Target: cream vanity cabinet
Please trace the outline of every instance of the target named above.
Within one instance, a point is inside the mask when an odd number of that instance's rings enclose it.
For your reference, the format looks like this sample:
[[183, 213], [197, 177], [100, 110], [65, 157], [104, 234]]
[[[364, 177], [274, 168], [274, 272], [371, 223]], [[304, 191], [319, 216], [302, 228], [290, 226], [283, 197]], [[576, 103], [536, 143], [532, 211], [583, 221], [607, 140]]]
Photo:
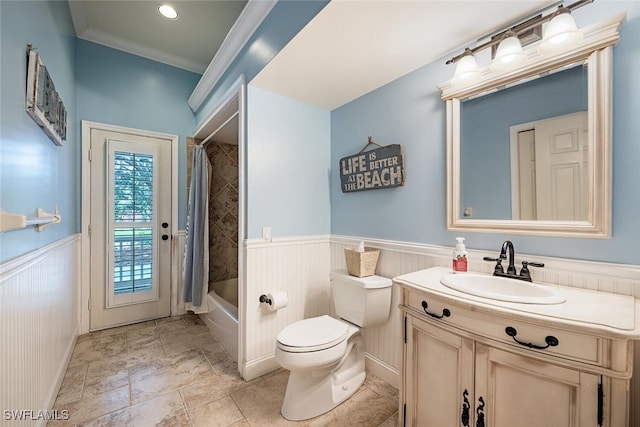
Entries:
[[[423, 427], [485, 426], [500, 427], [579, 427], [596, 426], [629, 427], [629, 389], [632, 370], [633, 340], [640, 337], [640, 326], [637, 318], [640, 306], [633, 298], [567, 288], [567, 302], [553, 306], [491, 302], [452, 290], [440, 284], [439, 277], [451, 273], [449, 269], [437, 267], [397, 277], [394, 281], [402, 289], [401, 308], [404, 318], [404, 346], [400, 393], [400, 425]], [[615, 325], [602, 325], [602, 314], [597, 315], [592, 324], [582, 325], [589, 310], [597, 306], [606, 307], [601, 310], [620, 320], [610, 321]], [[627, 328], [616, 331], [615, 326]], [[563, 312], [567, 318], [558, 317]]]

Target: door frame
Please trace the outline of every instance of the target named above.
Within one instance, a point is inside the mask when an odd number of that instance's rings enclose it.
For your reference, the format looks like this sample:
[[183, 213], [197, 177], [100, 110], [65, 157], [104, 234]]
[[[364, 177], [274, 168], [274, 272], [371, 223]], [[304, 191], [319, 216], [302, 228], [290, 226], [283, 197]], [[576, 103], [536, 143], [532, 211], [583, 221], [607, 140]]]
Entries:
[[519, 168], [519, 157], [518, 134], [521, 132], [535, 129], [536, 120], [531, 122], [514, 125], [509, 127], [510, 137], [510, 142], [509, 146], [510, 152], [510, 168], [511, 174], [510, 178], [511, 192], [511, 219], [516, 220], [520, 220], [520, 203], [519, 180], [520, 171]]
[[170, 140], [171, 146], [171, 230], [171, 278], [170, 282], [171, 294], [171, 305], [170, 310], [172, 315], [177, 312], [177, 303], [178, 263], [176, 263], [178, 222], [178, 145], [179, 139], [177, 135], [157, 132], [82, 120], [81, 161], [81, 238], [80, 271], [81, 282], [78, 291], [80, 330], [80, 334], [90, 333], [90, 319], [89, 302], [91, 294], [90, 269], [90, 244], [88, 228], [90, 221], [90, 193], [91, 189], [90, 168], [90, 153], [91, 131], [95, 129], [105, 131], [135, 134], [148, 137]]
[[246, 318], [247, 297], [246, 292], [246, 225], [247, 217], [246, 213], [247, 199], [246, 181], [247, 167], [247, 133], [246, 129], [247, 87], [245, 74], [241, 74], [230, 86], [209, 114], [198, 123], [193, 133], [193, 137], [204, 139], [221, 128], [231, 118], [237, 113], [238, 119], [238, 219], [238, 328], [238, 349], [237, 362], [238, 370], [244, 379], [246, 374], [246, 353], [247, 345], [245, 341], [247, 325]]

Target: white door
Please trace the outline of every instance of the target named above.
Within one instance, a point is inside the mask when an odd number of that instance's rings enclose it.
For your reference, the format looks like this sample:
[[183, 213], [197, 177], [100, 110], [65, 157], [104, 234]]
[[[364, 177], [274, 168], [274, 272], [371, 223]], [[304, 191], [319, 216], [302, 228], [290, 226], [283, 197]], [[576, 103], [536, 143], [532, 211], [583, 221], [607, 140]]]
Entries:
[[511, 128], [512, 138], [511, 146], [518, 154], [512, 156], [512, 201], [513, 219], [530, 220], [586, 220], [588, 199], [588, 120], [585, 111], [515, 126]]
[[90, 212], [90, 330], [96, 330], [170, 315], [171, 257], [171, 140], [123, 132], [92, 129], [90, 139], [90, 175], [91, 183]]
[[588, 186], [588, 170], [587, 117], [586, 113], [577, 113], [537, 122], [535, 129], [536, 184], [537, 220], [587, 220]]

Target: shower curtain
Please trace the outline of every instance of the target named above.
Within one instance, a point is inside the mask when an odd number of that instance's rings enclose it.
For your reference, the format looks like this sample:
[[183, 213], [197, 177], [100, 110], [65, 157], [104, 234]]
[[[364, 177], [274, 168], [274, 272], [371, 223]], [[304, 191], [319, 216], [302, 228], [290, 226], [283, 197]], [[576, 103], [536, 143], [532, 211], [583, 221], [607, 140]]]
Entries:
[[184, 287], [183, 298], [185, 310], [191, 310], [195, 313], [204, 313], [208, 311], [206, 295], [208, 291], [209, 269], [209, 242], [208, 211], [209, 189], [211, 173], [211, 167], [205, 150], [202, 146], [196, 145], [193, 150], [187, 231], [187, 240], [185, 254], [184, 278], [183, 283]]

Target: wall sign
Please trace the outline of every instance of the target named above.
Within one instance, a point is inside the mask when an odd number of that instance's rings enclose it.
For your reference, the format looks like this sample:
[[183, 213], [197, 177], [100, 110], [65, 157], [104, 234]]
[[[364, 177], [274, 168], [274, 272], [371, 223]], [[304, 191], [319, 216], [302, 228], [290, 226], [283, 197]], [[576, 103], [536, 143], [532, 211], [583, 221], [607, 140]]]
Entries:
[[46, 68], [43, 64], [39, 54], [33, 49], [31, 45], [28, 45], [27, 52], [28, 56], [27, 63], [26, 111], [38, 124], [56, 145], [62, 145], [62, 141], [66, 141], [66, 125], [67, 113], [64, 105]]
[[360, 153], [350, 156], [342, 158], [339, 164], [340, 168], [341, 188], [343, 193], [401, 186], [404, 184], [404, 172], [403, 157], [400, 145], [395, 144], [386, 146], [369, 151], [363, 152], [369, 144], [376, 144], [370, 136], [369, 142]]

